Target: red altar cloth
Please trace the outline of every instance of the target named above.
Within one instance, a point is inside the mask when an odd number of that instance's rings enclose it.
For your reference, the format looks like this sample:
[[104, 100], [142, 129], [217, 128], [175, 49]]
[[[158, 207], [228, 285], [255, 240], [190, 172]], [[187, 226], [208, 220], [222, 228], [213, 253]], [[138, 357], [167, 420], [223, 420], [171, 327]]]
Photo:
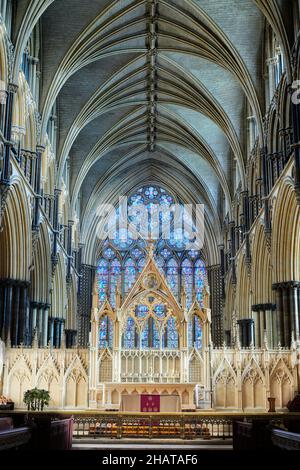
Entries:
[[144, 394], [146, 395], [141, 395], [141, 407], [140, 411], [143, 412], [160, 412], [160, 395], [152, 395]]

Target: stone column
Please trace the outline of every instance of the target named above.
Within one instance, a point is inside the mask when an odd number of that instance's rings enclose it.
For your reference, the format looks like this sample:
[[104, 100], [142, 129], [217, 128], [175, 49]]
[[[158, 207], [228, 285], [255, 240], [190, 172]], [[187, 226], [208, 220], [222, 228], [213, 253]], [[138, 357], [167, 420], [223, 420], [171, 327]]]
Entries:
[[279, 341], [280, 335], [280, 331], [278, 330], [277, 323], [277, 317], [276, 306], [275, 309], [271, 311], [272, 317], [272, 333], [273, 331], [272, 340], [272, 346], [275, 347], [277, 346]]
[[64, 332], [64, 325], [65, 321], [64, 319], [60, 319], [59, 324], [59, 349], [62, 345], [62, 341]]
[[17, 92], [18, 86], [13, 84], [8, 84], [8, 90], [6, 106], [6, 110], [4, 130], [4, 136], [6, 140], [4, 154], [3, 168], [1, 176], [1, 184], [9, 184], [10, 178], [10, 164], [11, 142], [12, 120], [13, 104], [15, 93]]
[[291, 325], [289, 307], [289, 289], [286, 285], [282, 287], [283, 308], [283, 314], [284, 334], [284, 346], [286, 347], [290, 347], [291, 341]]
[[[295, 191], [298, 204], [300, 204], [300, 108], [299, 104], [292, 103], [292, 108], [293, 128], [293, 132], [294, 138], [293, 136], [294, 146], [293, 144], [294, 151], [295, 173], [294, 182], [295, 180]], [[295, 91], [291, 89], [292, 94]]]
[[43, 303], [39, 303], [38, 305], [37, 320], [37, 327], [38, 335], [39, 347], [43, 347], [42, 345], [43, 337], [44, 319], [44, 309], [45, 305]]
[[284, 329], [283, 308], [283, 298], [281, 284], [274, 284], [272, 288], [276, 291], [276, 302], [277, 316], [276, 329], [278, 333], [278, 342], [280, 342], [281, 346], [284, 346], [285, 342], [284, 333]]
[[12, 342], [12, 346], [16, 346], [20, 343], [18, 343], [19, 335], [19, 325], [20, 303], [20, 286], [19, 284], [15, 284], [13, 290], [13, 306], [12, 327], [12, 337], [11, 335]]
[[299, 314], [298, 305], [299, 287], [299, 283], [291, 283], [290, 290], [290, 300], [291, 322], [291, 329], [294, 333], [294, 336], [296, 340], [299, 336]]
[[38, 303], [36, 302], [31, 302], [30, 321], [30, 345], [32, 342], [33, 338], [35, 329], [37, 328], [37, 321]]
[[265, 304], [265, 314], [266, 326], [268, 345], [271, 349], [278, 345], [278, 341], [276, 327], [276, 306], [270, 302], [271, 303]]
[[65, 329], [66, 347], [68, 349], [73, 348], [75, 345], [75, 340], [77, 332], [77, 330]]
[[12, 284], [10, 280], [2, 281], [2, 285], [3, 303], [1, 303], [2, 309], [0, 312], [0, 318], [2, 318], [1, 336], [3, 341], [6, 342], [10, 332], [12, 317], [12, 304], [13, 288]]
[[26, 283], [24, 283], [24, 284], [20, 286], [20, 299], [19, 318], [18, 339], [18, 344], [22, 344], [21, 343], [26, 345], [27, 341], [26, 342], [27, 336], [26, 331], [27, 317], [27, 313], [28, 287]]
[[68, 229], [67, 248], [67, 254], [68, 258], [67, 265], [67, 282], [70, 282], [71, 278], [71, 268], [73, 259], [72, 252], [72, 228], [74, 224], [74, 222], [72, 221], [68, 221]]
[[53, 348], [54, 346], [54, 318], [49, 318], [48, 321], [48, 335], [50, 346], [51, 347]]
[[39, 226], [40, 207], [41, 195], [41, 178], [42, 154], [44, 150], [44, 147], [38, 146], [37, 149], [36, 166], [35, 179], [35, 183], [34, 187], [36, 195], [35, 196], [35, 203], [33, 221], [33, 225], [32, 223], [33, 230], [37, 230]]
[[253, 343], [254, 345], [254, 320], [252, 319], [241, 319], [243, 320], [238, 320], [237, 322], [239, 326], [240, 334], [240, 338], [241, 346], [244, 348], [249, 347]]
[[49, 304], [45, 304], [43, 314], [43, 320], [42, 339], [42, 347], [47, 347], [48, 339], [48, 322], [50, 305]]
[[59, 348], [60, 346], [60, 320], [57, 318], [55, 318], [54, 321], [54, 346], [55, 348]]
[[54, 271], [58, 261], [57, 253], [58, 247], [59, 227], [58, 228], [59, 222], [58, 224], [59, 218], [59, 197], [61, 193], [61, 190], [55, 189], [54, 192], [54, 199], [53, 220], [53, 234], [52, 255], [51, 254], [52, 261], [52, 271]]
[[263, 347], [264, 343], [264, 335], [266, 328], [266, 319], [265, 317], [266, 315], [264, 307], [259, 313], [260, 317], [260, 347]]

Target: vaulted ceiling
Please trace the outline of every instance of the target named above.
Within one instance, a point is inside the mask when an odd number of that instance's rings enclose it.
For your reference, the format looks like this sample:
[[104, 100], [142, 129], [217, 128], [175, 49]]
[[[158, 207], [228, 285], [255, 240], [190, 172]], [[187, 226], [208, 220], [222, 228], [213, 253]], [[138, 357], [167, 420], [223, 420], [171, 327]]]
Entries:
[[89, 219], [100, 202], [123, 195], [146, 182], [161, 183], [171, 192], [185, 199], [205, 203], [207, 217], [217, 229], [224, 215], [222, 207], [230, 208], [236, 177], [244, 186], [246, 161], [245, 140], [247, 128], [247, 106], [256, 118], [260, 140], [262, 136], [262, 117], [264, 113], [263, 76], [263, 59], [265, 16], [275, 28], [280, 29], [279, 15], [272, 17], [272, 7], [279, 8], [274, 0], [117, 0], [60, 0], [53, 1], [21, 0], [18, 7], [21, 24], [29, 4], [35, 5], [35, 14], [41, 16], [42, 32], [42, 56], [41, 111], [44, 132], [53, 106], [57, 100], [59, 141], [57, 156], [59, 181], [68, 157], [70, 164], [70, 193], [73, 209], [80, 194], [83, 219]]

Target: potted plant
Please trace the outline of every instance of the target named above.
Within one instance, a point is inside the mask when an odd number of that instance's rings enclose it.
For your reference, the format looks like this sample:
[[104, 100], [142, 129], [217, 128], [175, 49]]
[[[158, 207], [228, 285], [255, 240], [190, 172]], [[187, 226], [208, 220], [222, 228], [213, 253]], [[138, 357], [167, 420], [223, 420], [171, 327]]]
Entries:
[[46, 390], [34, 388], [35, 389], [27, 390], [24, 394], [24, 402], [27, 406], [28, 411], [43, 411], [45, 405], [49, 405], [50, 397], [50, 393]]

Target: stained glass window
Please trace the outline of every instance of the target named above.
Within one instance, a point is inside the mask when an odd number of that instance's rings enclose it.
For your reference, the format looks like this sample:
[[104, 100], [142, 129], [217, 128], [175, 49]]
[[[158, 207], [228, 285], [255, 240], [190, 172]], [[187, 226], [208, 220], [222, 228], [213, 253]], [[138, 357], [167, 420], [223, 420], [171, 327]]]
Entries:
[[141, 336], [141, 345], [142, 349], [149, 349], [147, 348], [156, 349], [160, 349], [160, 335], [158, 327], [156, 322], [154, 318], [151, 316], [144, 322], [142, 331]]
[[160, 304], [161, 305], [156, 305], [154, 308], [155, 315], [159, 320], [163, 320], [165, 318], [166, 314], [166, 307], [164, 305]]
[[149, 344], [149, 319], [146, 321], [145, 321], [143, 329], [141, 335], [141, 345], [142, 349], [146, 349], [150, 347]]
[[123, 347], [126, 349], [133, 349], [137, 347], [138, 345], [138, 337], [136, 329], [136, 325], [134, 320], [132, 317], [128, 317], [126, 323], [126, 327], [124, 332], [123, 343]]
[[99, 299], [102, 303], [105, 300], [108, 286], [109, 274], [108, 263], [105, 259], [101, 259], [99, 262], [98, 267], [98, 283]]
[[179, 345], [179, 338], [176, 323], [176, 318], [172, 316], [167, 321], [163, 337], [163, 347], [169, 349], [178, 349]]
[[128, 258], [125, 263], [124, 278], [125, 289], [124, 289], [127, 294], [135, 282], [136, 278], [136, 267], [134, 262], [132, 258]]
[[202, 306], [202, 302], [203, 298], [202, 299], [202, 294], [206, 279], [206, 270], [204, 262], [200, 259], [195, 263], [195, 290], [197, 298], [201, 306]]
[[199, 349], [203, 348], [202, 347], [202, 328], [200, 320], [197, 314], [194, 316], [195, 330], [195, 347]]
[[121, 288], [121, 265], [120, 261], [116, 258], [112, 261], [110, 268], [110, 302], [113, 308], [114, 306], [115, 308], [117, 287]]
[[145, 258], [141, 258], [138, 262], [138, 269], [139, 273], [142, 271], [145, 265], [145, 260], [146, 262]]
[[178, 286], [179, 288], [178, 279], [178, 266], [176, 260], [172, 258], [168, 261], [167, 266], [167, 271], [166, 275], [167, 277], [168, 283], [175, 296], [178, 297]]
[[189, 347], [194, 347], [198, 349], [202, 349], [202, 328], [201, 321], [198, 315], [193, 315], [190, 321], [189, 320], [188, 331], [188, 339]]
[[113, 323], [110, 317], [106, 315], [107, 316], [103, 316], [100, 320], [100, 324], [99, 343], [99, 348], [101, 349], [108, 348], [106, 347], [112, 348], [113, 344]]
[[[159, 217], [152, 220], [148, 216], [149, 232], [152, 226], [158, 228], [159, 219], [160, 237], [155, 244], [155, 260], [159, 269], [164, 275], [175, 297], [180, 303], [181, 291], [185, 287], [187, 299], [187, 308], [191, 306], [194, 293], [202, 305], [202, 294], [203, 288], [207, 281], [206, 270], [201, 251], [191, 249], [185, 250], [186, 237], [181, 238], [182, 232], [180, 225], [173, 223], [175, 218], [173, 214], [161, 212]], [[127, 232], [123, 229], [116, 232], [113, 240], [108, 240], [104, 242], [98, 265], [97, 278], [99, 297], [99, 302], [102, 303], [108, 294], [112, 307], [115, 307], [116, 289], [119, 284], [124, 299], [136, 281], [146, 262], [145, 256], [147, 243], [142, 237], [137, 240], [130, 236], [124, 240]], [[169, 207], [181, 201], [176, 201], [174, 197], [158, 186], [150, 185], [138, 189], [128, 199], [128, 207], [142, 204], [148, 208], [153, 208], [158, 204]], [[151, 324], [150, 317], [142, 330], [141, 343], [142, 347], [159, 347], [159, 329], [157, 325], [163, 322], [166, 316], [166, 307], [158, 304], [155, 308], [155, 319]], [[199, 348], [202, 340], [201, 325], [195, 320], [188, 325], [189, 346], [197, 344]], [[126, 327], [126, 332], [123, 337], [128, 348], [139, 346], [137, 331], [131, 319]], [[171, 223], [171, 230], [170, 239], [163, 239], [161, 229], [161, 222], [166, 216]], [[172, 326], [172, 319], [162, 335], [163, 343], [168, 347], [168, 343], [174, 346], [177, 340], [166, 340], [166, 335], [169, 330], [175, 338], [176, 332]], [[138, 216], [134, 215], [133, 220], [134, 224]]]
[[186, 299], [187, 309], [191, 306], [193, 298], [193, 265], [191, 261], [191, 260], [187, 259], [187, 258], [183, 261], [182, 266], [182, 283], [185, 289], [186, 295]]
[[[135, 314], [139, 323], [141, 327], [141, 348], [144, 349], [150, 348], [159, 349], [160, 347], [160, 335], [158, 327], [155, 320], [152, 316], [148, 317], [149, 310], [146, 305], [138, 305], [135, 310]], [[157, 306], [155, 308], [162, 307], [164, 312], [164, 306]], [[162, 309], [160, 308], [158, 313], [162, 313]]]

